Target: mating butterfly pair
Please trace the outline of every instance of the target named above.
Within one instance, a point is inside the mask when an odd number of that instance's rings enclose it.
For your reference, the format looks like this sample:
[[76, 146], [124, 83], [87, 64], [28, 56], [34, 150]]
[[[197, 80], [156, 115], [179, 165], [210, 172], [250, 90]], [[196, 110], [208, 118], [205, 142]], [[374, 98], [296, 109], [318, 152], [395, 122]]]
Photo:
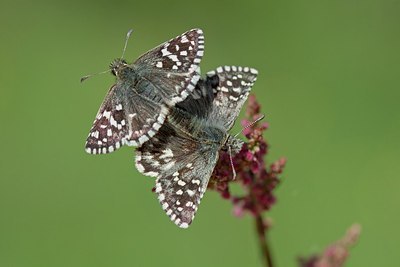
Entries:
[[157, 177], [155, 190], [162, 207], [170, 218], [181, 228], [187, 228], [193, 219], [217, 161], [220, 150], [231, 150], [235, 153], [241, 149], [243, 142], [227, 133], [232, 127], [257, 77], [257, 70], [246, 67], [225, 66], [208, 73], [206, 79], [201, 79], [199, 66], [204, 50], [204, 37], [201, 29], [193, 29], [151, 50], [143, 55], [132, 64], [128, 64], [122, 59], [115, 60], [110, 67], [112, 72], [117, 78], [117, 83], [111, 87], [98, 113], [86, 143], [86, 152], [94, 154], [111, 153], [123, 145], [138, 147], [136, 155], [136, 168], [145, 175]]

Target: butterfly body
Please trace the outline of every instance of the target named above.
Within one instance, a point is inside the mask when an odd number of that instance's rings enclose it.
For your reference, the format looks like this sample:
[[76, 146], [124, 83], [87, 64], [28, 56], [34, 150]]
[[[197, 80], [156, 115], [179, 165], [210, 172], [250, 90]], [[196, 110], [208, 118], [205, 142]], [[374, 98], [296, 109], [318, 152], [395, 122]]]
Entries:
[[175, 131], [179, 132], [178, 135], [186, 135], [186, 138], [190, 139], [204, 146], [214, 146], [212, 149], [222, 150], [227, 151], [230, 146], [235, 153], [239, 152], [243, 144], [243, 141], [229, 134], [227, 129], [223, 126], [223, 122], [207, 117], [205, 118], [194, 116], [186, 111], [175, 107], [173, 109], [168, 117], [168, 124], [175, 129]]
[[220, 151], [230, 149], [236, 154], [241, 148], [244, 142], [228, 133], [238, 115], [243, 104], [246, 99], [257, 76], [257, 70], [247, 68], [226, 66], [209, 73], [206, 81], [200, 80], [194, 92], [184, 101], [172, 108], [165, 122], [156, 135], [137, 150], [136, 159], [136, 168], [145, 175], [157, 177], [155, 190], [161, 205], [166, 213], [175, 224], [182, 228], [187, 228], [192, 221], [207, 187], [210, 177], [217, 162]]

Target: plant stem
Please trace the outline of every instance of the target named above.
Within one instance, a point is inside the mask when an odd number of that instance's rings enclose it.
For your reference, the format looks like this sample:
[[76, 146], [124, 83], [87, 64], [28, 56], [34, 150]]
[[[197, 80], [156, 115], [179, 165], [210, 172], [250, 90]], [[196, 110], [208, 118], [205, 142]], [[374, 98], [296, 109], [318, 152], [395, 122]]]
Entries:
[[274, 267], [273, 263], [269, 245], [267, 241], [266, 232], [266, 228], [262, 217], [259, 213], [255, 218], [256, 227], [259, 240], [259, 243], [260, 247], [266, 267]]

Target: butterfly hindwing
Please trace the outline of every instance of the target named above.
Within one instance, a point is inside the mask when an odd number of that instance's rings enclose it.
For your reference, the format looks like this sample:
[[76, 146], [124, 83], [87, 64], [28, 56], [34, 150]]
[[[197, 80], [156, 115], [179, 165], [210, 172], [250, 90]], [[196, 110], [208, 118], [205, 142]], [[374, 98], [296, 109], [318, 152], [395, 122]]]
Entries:
[[197, 84], [195, 88], [184, 101], [176, 104], [177, 108], [181, 109], [198, 118], [207, 118], [212, 109], [213, 102], [214, 98], [214, 90], [216, 90], [219, 80], [218, 75], [213, 75], [215, 76], [210, 76], [205, 79], [200, 79]]
[[218, 149], [217, 145], [208, 145], [198, 142], [181, 130], [166, 122], [155, 136], [137, 150], [136, 159], [136, 168], [145, 175], [157, 177], [155, 189], [162, 207], [166, 213], [175, 224], [182, 228], [186, 228], [191, 224], [206, 188], [213, 169], [204, 166], [215, 166], [218, 156]]

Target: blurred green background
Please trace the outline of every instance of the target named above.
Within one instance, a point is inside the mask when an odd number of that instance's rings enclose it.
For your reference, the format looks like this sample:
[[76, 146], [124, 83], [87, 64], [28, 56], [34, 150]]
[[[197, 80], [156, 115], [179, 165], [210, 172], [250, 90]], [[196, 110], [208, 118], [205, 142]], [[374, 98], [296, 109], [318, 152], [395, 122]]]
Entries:
[[400, 52], [400, 1], [389, 0], [291, 1], [50, 1], [2, 0], [0, 12], [1, 147], [0, 164], [0, 266], [94, 266], [261, 266], [253, 222], [249, 216], [239, 220], [231, 215], [231, 205], [213, 192], [206, 194], [193, 225], [187, 230], [178, 229], [164, 214], [151, 190], [155, 180], [138, 174], [133, 163], [133, 149], [125, 148], [106, 156], [92, 156], [85, 153], [83, 147], [96, 112], [113, 80], [112, 75], [100, 75], [80, 85], [79, 78], [86, 74], [105, 70], [113, 59], [120, 56], [126, 32], [130, 27], [135, 29], [125, 56], [130, 62], [147, 50], [194, 27], [201, 27], [205, 33], [206, 47], [202, 65], [203, 73], [220, 65], [244, 65], [258, 68], [260, 75], [253, 89], [262, 105], [271, 127], [266, 136], [271, 146], [269, 162], [285, 155], [289, 160], [283, 181], [277, 191], [278, 202], [269, 214], [274, 224], [269, 237], [277, 266], [296, 266], [296, 257], [317, 252], [341, 236], [354, 221], [360, 223], [364, 229], [359, 243], [352, 251], [347, 266], [398, 266], [400, 182], [399, 177], [400, 121], [399, 102]]

